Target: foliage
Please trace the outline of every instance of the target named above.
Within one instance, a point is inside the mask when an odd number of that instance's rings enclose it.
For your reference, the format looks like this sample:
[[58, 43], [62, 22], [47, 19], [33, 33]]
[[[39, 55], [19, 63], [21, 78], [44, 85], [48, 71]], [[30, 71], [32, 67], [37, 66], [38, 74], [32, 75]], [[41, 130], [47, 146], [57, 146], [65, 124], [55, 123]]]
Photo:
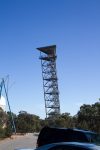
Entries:
[[4, 109], [0, 108], [0, 138], [5, 138], [6, 136], [6, 130], [5, 130], [7, 119], [7, 114], [2, 110]]
[[[27, 113], [26, 111], [20, 111], [18, 115], [16, 115], [13, 113], [12, 113], [16, 128], [17, 133], [25, 133], [34, 132], [38, 132], [45, 126], [61, 127], [68, 128], [79, 128], [91, 130], [100, 133], [100, 102], [96, 102], [96, 103], [91, 105], [87, 105], [85, 104], [81, 106], [79, 111], [78, 112], [75, 116], [71, 116], [70, 113], [65, 112], [65, 113], [60, 114], [58, 117], [54, 118], [50, 117], [51, 118], [41, 119], [40, 118], [40, 117], [36, 115]], [[10, 137], [13, 132], [12, 124], [12, 120], [10, 112], [4, 112], [0, 107], [0, 138]]]
[[0, 127], [0, 139], [5, 138], [6, 137], [5, 133], [5, 129], [4, 129]]
[[1, 107], [0, 110], [0, 127], [3, 127], [7, 120], [7, 115], [2, 109]]
[[24, 133], [30, 132], [39, 131], [40, 128], [39, 127], [40, 124], [39, 117], [35, 115], [30, 114], [24, 111], [20, 111], [18, 117], [17, 115], [16, 126], [17, 132]]
[[79, 112], [77, 114], [77, 127], [78, 127], [82, 128], [87, 129], [98, 132], [100, 133], [100, 104], [98, 101], [97, 103], [90, 105], [86, 105], [85, 103], [82, 107], [81, 105]]

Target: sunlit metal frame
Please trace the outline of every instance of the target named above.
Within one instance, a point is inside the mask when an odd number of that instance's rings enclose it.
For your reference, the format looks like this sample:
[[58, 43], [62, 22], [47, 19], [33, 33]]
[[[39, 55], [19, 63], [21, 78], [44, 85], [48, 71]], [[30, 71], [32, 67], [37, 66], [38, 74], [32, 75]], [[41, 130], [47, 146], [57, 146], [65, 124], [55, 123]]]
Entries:
[[11, 109], [8, 97], [8, 84], [6, 88], [6, 80], [9, 80], [9, 76], [7, 76], [6, 79], [2, 78], [0, 84], [0, 97], [1, 99], [3, 88], [4, 90], [4, 91], [6, 99], [8, 106], [11, 118], [12, 132], [14, 132], [16, 135], [16, 129], [14, 120], [13, 115], [11, 111]]

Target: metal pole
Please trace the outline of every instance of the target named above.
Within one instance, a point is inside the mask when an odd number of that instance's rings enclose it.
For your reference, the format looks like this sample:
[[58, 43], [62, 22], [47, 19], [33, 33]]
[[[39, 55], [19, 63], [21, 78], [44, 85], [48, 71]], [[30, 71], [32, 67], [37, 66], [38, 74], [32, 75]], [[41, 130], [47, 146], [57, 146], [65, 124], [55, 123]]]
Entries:
[[4, 87], [5, 92], [8, 105], [11, 116], [13, 128], [14, 130], [15, 135], [16, 133], [16, 129], [13, 116], [11, 110], [8, 98], [7, 89], [6, 91], [5, 82], [3, 78], [2, 80]]

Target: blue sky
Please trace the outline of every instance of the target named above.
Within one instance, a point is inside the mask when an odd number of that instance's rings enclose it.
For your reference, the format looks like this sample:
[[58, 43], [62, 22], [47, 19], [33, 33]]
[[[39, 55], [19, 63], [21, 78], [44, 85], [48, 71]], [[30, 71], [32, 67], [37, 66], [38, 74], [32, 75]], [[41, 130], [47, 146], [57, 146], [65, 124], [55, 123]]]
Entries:
[[9, 74], [10, 78], [9, 87], [9, 99], [12, 111], [17, 114], [21, 110], [38, 115], [42, 118], [46, 117], [45, 116], [45, 111], [42, 82], [41, 66], [39, 58], [39, 52], [35, 49], [38, 47], [47, 46], [55, 44], [57, 45], [57, 74], [59, 79], [60, 103], [61, 109], [61, 113], [65, 112], [69, 112], [71, 115], [75, 115], [79, 109], [80, 105], [84, 104], [91, 104], [97, 102], [100, 95], [100, 0], [0, 0], [0, 77], [4, 77]]

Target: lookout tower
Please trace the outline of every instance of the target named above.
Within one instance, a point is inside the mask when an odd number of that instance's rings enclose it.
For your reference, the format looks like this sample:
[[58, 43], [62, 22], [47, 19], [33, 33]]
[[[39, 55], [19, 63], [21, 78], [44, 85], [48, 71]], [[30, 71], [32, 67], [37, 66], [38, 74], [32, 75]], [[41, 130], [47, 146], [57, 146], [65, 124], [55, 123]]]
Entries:
[[46, 118], [53, 117], [55, 117], [59, 115], [60, 113], [60, 105], [59, 98], [58, 81], [56, 67], [56, 57], [57, 59], [56, 52], [56, 45], [54, 45], [50, 46], [37, 48], [40, 52], [40, 56], [42, 71], [43, 82], [44, 96], [45, 106]]

